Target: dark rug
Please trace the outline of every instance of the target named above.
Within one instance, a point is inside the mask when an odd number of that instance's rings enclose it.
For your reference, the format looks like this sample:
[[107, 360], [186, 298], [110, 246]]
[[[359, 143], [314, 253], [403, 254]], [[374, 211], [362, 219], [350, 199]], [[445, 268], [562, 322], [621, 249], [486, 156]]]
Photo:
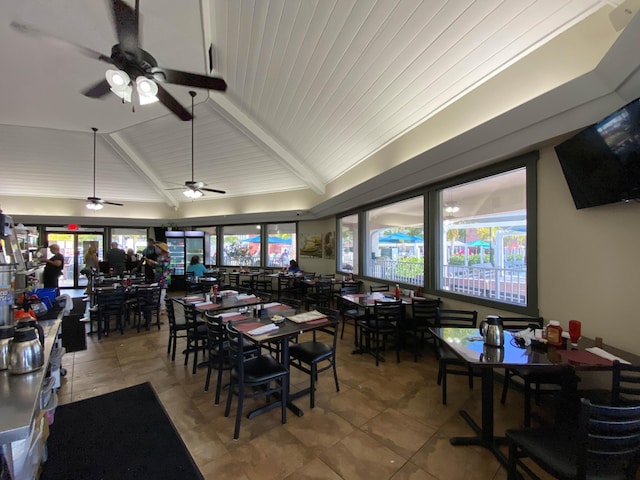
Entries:
[[50, 436], [47, 442], [48, 458], [43, 467], [41, 479], [47, 480], [94, 479], [203, 479], [202, 475], [164, 409], [151, 384], [149, 382], [96, 397], [60, 406], [55, 410], [55, 422], [50, 428]]

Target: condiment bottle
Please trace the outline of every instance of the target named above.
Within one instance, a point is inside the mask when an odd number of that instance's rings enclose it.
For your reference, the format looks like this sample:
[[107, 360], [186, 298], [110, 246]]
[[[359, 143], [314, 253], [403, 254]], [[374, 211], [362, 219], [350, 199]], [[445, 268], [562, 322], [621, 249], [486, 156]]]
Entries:
[[400, 291], [399, 284], [396, 284], [395, 291], [395, 296], [396, 300], [399, 300], [400, 298]]
[[550, 321], [547, 327], [547, 344], [558, 347], [562, 345], [562, 328], [558, 321]]

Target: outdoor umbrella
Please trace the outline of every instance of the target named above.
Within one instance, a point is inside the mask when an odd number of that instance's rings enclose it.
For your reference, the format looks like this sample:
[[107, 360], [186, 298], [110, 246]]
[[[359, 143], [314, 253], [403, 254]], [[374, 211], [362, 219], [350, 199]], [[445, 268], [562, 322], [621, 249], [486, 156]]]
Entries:
[[[280, 244], [291, 245], [291, 238], [283, 238], [275, 236], [268, 236], [268, 244]], [[241, 240], [241, 242], [250, 243], [260, 243], [262, 237], [258, 236], [254, 236], [247, 239]]]

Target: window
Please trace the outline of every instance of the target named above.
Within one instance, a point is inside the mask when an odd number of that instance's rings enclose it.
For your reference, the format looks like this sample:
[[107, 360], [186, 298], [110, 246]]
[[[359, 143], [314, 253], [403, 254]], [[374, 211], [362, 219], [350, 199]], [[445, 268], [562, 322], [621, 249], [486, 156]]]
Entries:
[[359, 274], [358, 261], [358, 215], [355, 214], [343, 217], [338, 220], [339, 227], [338, 228], [339, 233], [338, 270], [345, 272]]
[[260, 225], [244, 225], [240, 226], [228, 226], [222, 227], [223, 233], [223, 265], [242, 266], [260, 266], [261, 238], [261, 234]]
[[[147, 239], [148, 237], [146, 228], [113, 228], [111, 231], [111, 242], [116, 242], [119, 246], [121, 248], [125, 250], [132, 249], [135, 253], [142, 252], [147, 246]], [[110, 248], [110, 244], [106, 249]]]
[[289, 267], [289, 259], [294, 259], [296, 250], [296, 223], [286, 223], [284, 224], [268, 224], [266, 227], [268, 235], [267, 240], [268, 245], [267, 254], [267, 261], [266, 263], [268, 267]]
[[375, 278], [392, 282], [413, 285], [424, 285], [424, 196], [419, 196], [387, 205], [366, 211], [366, 229], [367, 237], [365, 243], [365, 275]]
[[440, 190], [438, 194], [440, 205], [440, 228], [442, 235], [439, 243], [441, 247], [438, 256], [440, 266], [436, 281], [436, 288], [443, 291], [521, 306], [528, 306], [527, 237], [527, 169], [524, 167]]

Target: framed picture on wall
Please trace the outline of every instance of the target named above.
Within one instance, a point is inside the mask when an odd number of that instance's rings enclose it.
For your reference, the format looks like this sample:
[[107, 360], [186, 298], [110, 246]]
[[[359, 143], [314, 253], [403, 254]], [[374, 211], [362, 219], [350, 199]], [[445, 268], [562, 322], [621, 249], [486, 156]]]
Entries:
[[301, 244], [300, 253], [301, 257], [311, 257], [322, 258], [322, 243], [323, 235], [318, 233], [319, 234], [301, 234]]
[[331, 231], [333, 232], [328, 232], [324, 234], [323, 241], [323, 248], [322, 246], [323, 254], [323, 258], [328, 259], [336, 259], [336, 255], [335, 232]]

